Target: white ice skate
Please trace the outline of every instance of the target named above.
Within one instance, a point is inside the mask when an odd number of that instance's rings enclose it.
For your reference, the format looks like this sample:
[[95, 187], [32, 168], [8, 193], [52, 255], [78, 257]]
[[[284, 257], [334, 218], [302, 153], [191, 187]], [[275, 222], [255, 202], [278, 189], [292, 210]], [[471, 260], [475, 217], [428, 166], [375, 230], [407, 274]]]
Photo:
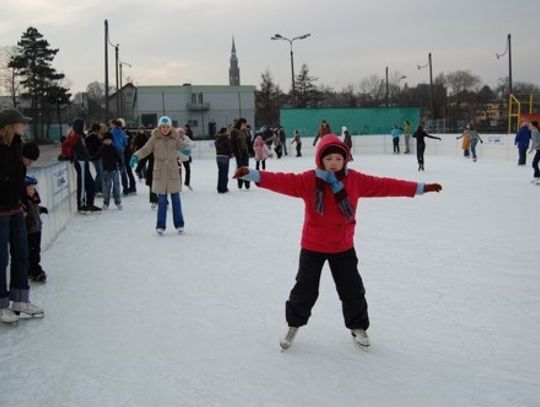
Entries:
[[176, 229], [179, 234], [182, 234], [184, 231], [184, 227], [180, 226], [181, 227], [177, 227]]
[[361, 346], [362, 350], [367, 351], [369, 346], [370, 346], [370, 341], [366, 331], [363, 329], [353, 329], [352, 328], [351, 333], [355, 342]]
[[4, 323], [8, 323], [11, 324], [15, 323], [19, 320], [19, 316], [14, 313], [11, 309], [7, 308], [0, 308], [0, 321]]
[[299, 329], [299, 327], [289, 327], [287, 332], [285, 336], [280, 340], [280, 345], [283, 350], [285, 350], [289, 348], [292, 344]]
[[162, 228], [156, 228], [156, 233], [157, 231], [158, 235], [163, 235], [164, 231], [164, 229]]
[[11, 310], [16, 314], [24, 313], [32, 317], [43, 317], [44, 315], [44, 311], [40, 308], [34, 305], [29, 302], [12, 302]]
[[155, 203], [151, 203], [151, 209], [155, 209], [157, 206], [157, 204]]
[[123, 208], [122, 204], [116, 204], [116, 206], [118, 210], [122, 210]]

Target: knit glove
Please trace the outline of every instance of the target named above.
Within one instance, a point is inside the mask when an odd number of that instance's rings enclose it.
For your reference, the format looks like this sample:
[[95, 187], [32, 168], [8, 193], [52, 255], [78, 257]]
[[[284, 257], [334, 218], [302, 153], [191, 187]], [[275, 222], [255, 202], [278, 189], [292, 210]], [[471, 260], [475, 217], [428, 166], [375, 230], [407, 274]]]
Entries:
[[138, 161], [138, 157], [136, 155], [132, 155], [129, 163], [130, 167], [134, 168], [137, 165]]
[[242, 167], [238, 168], [232, 178], [239, 179], [237, 178], [247, 181], [260, 182], [260, 175], [259, 171], [252, 169], [248, 167]]
[[181, 151], [182, 154], [186, 156], [189, 156], [191, 153], [191, 149], [188, 147], [184, 147]]
[[442, 185], [441, 185], [437, 183], [432, 183], [434, 184], [425, 184], [424, 189], [424, 193], [429, 192], [440, 192], [442, 189]]
[[39, 206], [39, 213], [42, 214], [47, 214], [49, 213], [47, 208], [43, 206]]

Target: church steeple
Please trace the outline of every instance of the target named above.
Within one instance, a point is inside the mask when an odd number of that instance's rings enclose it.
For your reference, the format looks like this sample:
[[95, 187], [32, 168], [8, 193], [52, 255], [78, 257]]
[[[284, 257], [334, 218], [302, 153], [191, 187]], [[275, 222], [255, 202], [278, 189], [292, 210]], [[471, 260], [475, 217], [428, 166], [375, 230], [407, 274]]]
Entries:
[[229, 76], [229, 85], [232, 86], [239, 86], [240, 84], [240, 71], [238, 65], [238, 59], [236, 54], [236, 50], [234, 37], [233, 35], [232, 41], [232, 45], [230, 61]]

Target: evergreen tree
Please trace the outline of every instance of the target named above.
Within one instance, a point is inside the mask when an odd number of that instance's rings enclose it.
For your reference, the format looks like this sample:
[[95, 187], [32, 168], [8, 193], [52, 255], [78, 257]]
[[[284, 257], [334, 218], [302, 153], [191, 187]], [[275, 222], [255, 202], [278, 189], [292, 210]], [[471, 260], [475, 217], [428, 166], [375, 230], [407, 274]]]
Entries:
[[[33, 119], [34, 136], [38, 134], [37, 129], [38, 123], [37, 119], [40, 109], [49, 111], [47, 104], [50, 96], [69, 98], [66, 94], [68, 89], [59, 85], [59, 81], [64, 78], [65, 75], [56, 71], [51, 65], [54, 58], [59, 50], [50, 48], [48, 41], [44, 39], [42, 34], [34, 27], [29, 27], [22, 35], [21, 39], [17, 44], [16, 52], [12, 57], [8, 65], [9, 67], [14, 69], [16, 74], [21, 78], [20, 83], [24, 90], [22, 96], [30, 99], [31, 103], [30, 115]], [[57, 94], [63, 91], [63, 95]]]
[[299, 107], [317, 107], [323, 99], [322, 92], [319, 91], [314, 83], [319, 79], [316, 77], [309, 76], [309, 69], [306, 63], [301, 66], [300, 73], [296, 77], [295, 86], [295, 90], [292, 95], [296, 106]]
[[260, 90], [256, 90], [255, 94], [256, 112], [256, 126], [258, 127], [262, 125], [273, 126], [277, 125], [279, 122], [279, 111], [283, 96], [282, 92], [278, 85], [273, 82], [273, 79], [268, 69], [261, 75]]

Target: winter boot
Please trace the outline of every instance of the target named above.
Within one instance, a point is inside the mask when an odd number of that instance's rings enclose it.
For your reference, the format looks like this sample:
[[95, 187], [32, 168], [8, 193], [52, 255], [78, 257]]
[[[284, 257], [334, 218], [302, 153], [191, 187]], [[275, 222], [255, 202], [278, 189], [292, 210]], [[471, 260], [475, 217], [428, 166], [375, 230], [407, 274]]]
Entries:
[[12, 302], [11, 310], [18, 315], [18, 314], [23, 313], [29, 315], [33, 317], [43, 317], [44, 315], [44, 311], [38, 307], [34, 305], [29, 302], [14, 302], [16, 301]]
[[287, 332], [285, 336], [280, 340], [280, 346], [285, 350], [289, 348], [292, 344], [299, 329], [299, 327], [289, 327]]
[[0, 308], [0, 321], [4, 323], [8, 323], [12, 324], [17, 322], [19, 320], [19, 316], [14, 313], [11, 309], [7, 308]]

